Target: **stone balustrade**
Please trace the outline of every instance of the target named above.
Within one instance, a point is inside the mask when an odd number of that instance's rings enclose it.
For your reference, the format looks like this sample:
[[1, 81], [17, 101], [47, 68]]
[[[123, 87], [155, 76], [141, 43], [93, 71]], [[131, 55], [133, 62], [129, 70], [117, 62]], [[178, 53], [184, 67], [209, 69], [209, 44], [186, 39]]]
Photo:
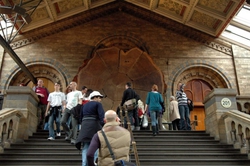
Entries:
[[18, 137], [19, 127], [19, 123], [22, 116], [23, 118], [23, 114], [19, 111], [15, 109], [4, 109], [0, 111], [0, 153], [2, 153], [4, 148], [6, 148], [10, 147], [10, 144], [14, 142], [16, 142], [16, 140]]
[[237, 103], [237, 110], [238, 110], [245, 113], [250, 115], [250, 96], [238, 96], [236, 97]]
[[25, 139], [29, 139], [27, 138], [32, 135], [35, 131], [36, 133], [38, 120], [37, 115], [37, 108], [39, 99], [38, 98], [35, 92], [29, 87], [10, 86], [5, 92], [4, 97], [3, 106], [4, 110], [0, 110], [0, 130], [1, 148], [0, 153], [4, 148], [8, 148], [10, 145], [10, 143], [17, 142], [21, 142]]
[[[237, 109], [239, 101], [236, 97], [237, 92], [233, 89], [216, 89], [216, 88], [208, 94], [205, 99], [204, 102], [206, 116], [205, 120], [206, 126], [206, 132], [215, 137], [216, 140], [220, 140], [220, 142], [229, 144], [233, 144], [235, 148], [239, 148], [241, 151], [241, 153], [247, 153], [250, 159], [249, 145], [250, 133], [250, 115], [243, 112]], [[241, 98], [241, 102], [244, 103], [243, 98]]]
[[241, 153], [248, 153], [250, 158], [250, 116], [250, 115], [244, 113], [237, 110], [233, 110], [226, 112], [222, 117], [224, 120], [226, 128], [227, 138], [227, 143], [229, 144], [233, 144], [235, 148], [240, 149], [241, 151]]

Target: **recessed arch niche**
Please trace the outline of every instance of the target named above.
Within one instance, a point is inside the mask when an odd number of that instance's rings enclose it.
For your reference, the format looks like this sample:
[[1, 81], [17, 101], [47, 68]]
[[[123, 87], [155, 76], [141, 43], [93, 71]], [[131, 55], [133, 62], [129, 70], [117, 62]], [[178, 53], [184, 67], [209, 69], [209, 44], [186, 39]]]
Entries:
[[176, 77], [173, 83], [173, 93], [172, 91], [173, 95], [175, 91], [176, 91], [178, 83], [180, 82], [185, 84], [186, 83], [189, 81], [196, 79], [200, 79], [208, 83], [211, 87], [216, 88], [230, 88], [230, 85], [218, 71], [207, 66], [203, 66], [201, 65], [199, 66], [192, 66], [188, 68], [183, 71], [178, 75]]
[[[49, 65], [43, 64], [33, 64], [28, 66], [27, 65], [28, 70], [32, 73], [35, 78], [43, 78], [48, 80], [53, 83], [57, 82], [61, 83], [62, 87], [61, 91], [62, 90], [65, 90], [66, 88], [67, 83], [65, 78], [63, 75], [63, 74], [58, 71], [53, 67]], [[27, 85], [31, 82], [29, 77], [21, 70], [18, 70], [14, 75], [9, 84], [9, 86], [17, 86], [21, 83], [25, 84], [23, 85]], [[51, 91], [55, 90], [53, 88], [55, 87], [49, 88], [50, 92]]]

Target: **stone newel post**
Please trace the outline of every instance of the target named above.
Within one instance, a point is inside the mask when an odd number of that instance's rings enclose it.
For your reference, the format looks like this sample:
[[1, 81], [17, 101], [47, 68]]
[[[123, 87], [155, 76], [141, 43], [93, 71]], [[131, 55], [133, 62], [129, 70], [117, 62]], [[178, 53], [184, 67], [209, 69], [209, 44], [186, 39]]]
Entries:
[[36, 94], [30, 87], [10, 86], [6, 91], [4, 100], [3, 104], [3, 108], [15, 108], [15, 109], [20, 111], [23, 115], [23, 116], [20, 120], [17, 136], [17, 141], [21, 141], [24, 139], [26, 139], [34, 133], [37, 129], [37, 121], [38, 123], [37, 116], [37, 107], [39, 99], [38, 98]]
[[222, 89], [215, 88], [206, 96], [204, 100], [205, 111], [206, 119], [205, 117], [206, 132], [210, 134], [211, 136], [215, 137], [216, 140], [220, 140], [222, 142], [227, 143], [226, 129], [224, 120], [221, 116], [226, 112], [230, 110], [237, 110], [236, 97], [237, 92], [233, 89]]

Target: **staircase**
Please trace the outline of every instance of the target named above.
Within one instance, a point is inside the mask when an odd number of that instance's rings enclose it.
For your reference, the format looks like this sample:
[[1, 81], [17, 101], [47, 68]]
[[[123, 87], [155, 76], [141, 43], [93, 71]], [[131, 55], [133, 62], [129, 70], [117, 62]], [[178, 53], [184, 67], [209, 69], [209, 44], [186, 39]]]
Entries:
[[141, 166], [185, 166], [189, 165], [196, 166], [219, 166], [224, 165], [229, 166], [250, 165], [250, 161], [246, 154], [240, 154], [240, 149], [234, 149], [232, 145], [228, 145], [222, 144], [218, 141], [215, 140], [203, 131], [161, 131], [159, 135], [153, 137], [151, 131], [138, 131], [134, 132], [133, 131]]
[[[240, 154], [239, 149], [233, 149], [233, 145], [228, 145], [222, 144], [215, 140], [203, 131], [161, 131], [160, 134], [154, 137], [151, 131], [133, 131], [137, 147], [137, 149], [139, 156], [141, 166], [182, 166], [186, 165], [207, 166], [218, 166], [225, 165], [229, 166], [250, 165], [250, 160], [248, 159], [246, 154]], [[16, 143], [11, 145], [11, 148], [5, 150], [3, 154], [0, 154], [0, 166], [27, 166], [31, 165], [42, 166], [81, 166], [81, 155], [75, 147], [68, 142], [64, 140], [64, 135], [54, 141], [47, 141], [48, 133], [49, 132], [40, 130], [22, 143]], [[131, 157], [133, 162], [135, 161], [132, 153]]]
[[38, 132], [33, 134], [30, 138], [22, 143], [16, 143], [11, 145], [11, 148], [5, 150], [3, 154], [0, 154], [0, 165], [7, 166], [27, 166], [31, 165], [40, 166], [81, 166], [81, 159], [82, 157], [78, 150], [68, 141], [65, 141], [65, 136], [63, 132], [61, 137], [56, 137], [55, 141], [47, 141], [48, 135], [48, 131], [38, 130]]

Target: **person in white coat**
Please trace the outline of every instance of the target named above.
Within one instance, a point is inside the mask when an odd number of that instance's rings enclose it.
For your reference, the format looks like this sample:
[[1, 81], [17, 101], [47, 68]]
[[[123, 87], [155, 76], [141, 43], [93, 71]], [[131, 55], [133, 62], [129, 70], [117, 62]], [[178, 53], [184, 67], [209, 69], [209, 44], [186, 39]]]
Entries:
[[178, 102], [176, 101], [174, 96], [171, 96], [170, 99], [169, 112], [170, 110], [170, 119], [172, 122], [173, 130], [178, 130], [176, 129], [180, 130], [179, 126], [180, 116], [178, 106]]

